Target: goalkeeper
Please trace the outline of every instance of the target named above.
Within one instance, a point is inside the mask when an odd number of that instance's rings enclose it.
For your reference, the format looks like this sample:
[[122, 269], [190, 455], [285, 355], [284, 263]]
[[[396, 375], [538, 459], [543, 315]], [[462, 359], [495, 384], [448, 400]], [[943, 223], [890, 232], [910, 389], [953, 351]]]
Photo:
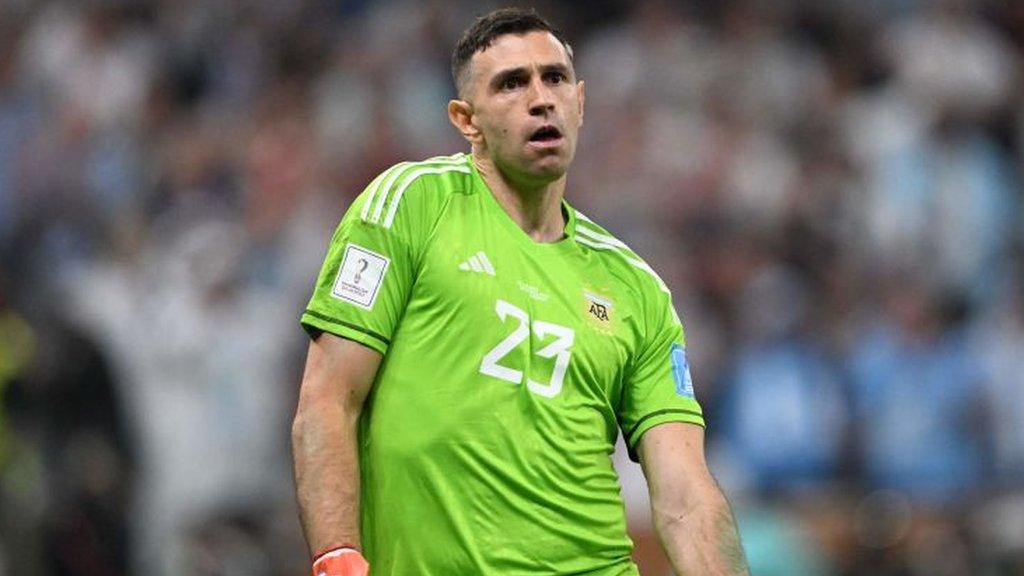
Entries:
[[619, 486], [610, 458], [619, 432], [647, 477], [656, 529], [676, 572], [697, 575], [744, 574], [747, 570], [728, 504], [708, 472], [703, 453], [703, 415], [690, 383], [683, 330], [665, 284], [633, 250], [565, 202], [566, 176], [583, 122], [584, 86], [575, 76], [570, 45], [534, 11], [504, 8], [476, 21], [455, 47], [451, 64], [458, 96], [447, 105], [449, 120], [469, 143], [470, 153], [397, 164], [373, 180], [340, 220], [302, 322], [311, 338], [293, 431], [296, 484], [302, 522], [318, 575], [416, 575], [539, 574], [636, 575]]

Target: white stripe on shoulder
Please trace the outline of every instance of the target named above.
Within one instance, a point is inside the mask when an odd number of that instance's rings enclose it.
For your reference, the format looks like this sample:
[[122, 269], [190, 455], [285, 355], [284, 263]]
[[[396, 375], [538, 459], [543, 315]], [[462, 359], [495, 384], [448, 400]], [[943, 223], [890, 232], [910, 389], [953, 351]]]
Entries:
[[378, 175], [371, 183], [368, 187], [370, 192], [364, 203], [359, 217], [364, 221], [368, 219], [372, 205], [376, 196], [380, 189], [382, 182], [390, 176], [394, 172], [403, 168], [408, 163], [401, 163], [391, 167]]
[[[421, 166], [465, 164], [469, 157], [462, 153], [451, 156], [437, 156], [418, 162], [403, 162], [394, 166], [381, 175], [378, 185], [373, 191], [362, 208], [361, 219], [376, 223], [380, 221], [381, 215], [388, 196], [396, 181], [406, 172], [410, 169]], [[371, 204], [375, 204], [372, 215], [370, 213]]]
[[[431, 158], [421, 162], [407, 162], [401, 170], [394, 172], [384, 184], [382, 193], [378, 199], [370, 221], [374, 223], [380, 222], [386, 200], [395, 182], [400, 176], [404, 178], [408, 171], [424, 166], [465, 165], [468, 157], [461, 153], [454, 156], [440, 156]], [[400, 187], [400, 191], [404, 191], [404, 187]], [[392, 201], [393, 207], [397, 205]]]
[[605, 250], [618, 251], [615, 246], [593, 239], [585, 235], [579, 234], [580, 229], [577, 227], [577, 234], [576, 238], [577, 242], [581, 243], [594, 248]]
[[450, 172], [458, 172], [466, 174], [470, 174], [471, 170], [464, 162], [463, 164], [443, 165], [432, 167], [429, 166], [416, 169], [409, 173], [397, 189], [390, 203], [387, 214], [382, 225], [386, 228], [390, 228], [395, 217], [399, 203], [407, 188], [419, 177], [426, 174], [440, 174]]
[[584, 220], [584, 221], [593, 223], [593, 221], [588, 217], [584, 214], [578, 210], [575, 210], [575, 215], [576, 215], [578, 219]]
[[582, 233], [592, 239], [624, 249], [631, 250], [627, 245], [620, 240], [609, 235], [593, 230], [588, 227], [577, 224], [577, 232]]
[[[576, 242], [598, 249], [612, 251], [620, 255], [630, 264], [650, 274], [656, 281], [662, 292], [671, 293], [667, 286], [657, 273], [644, 261], [634, 257], [630, 254], [624, 253], [622, 249], [629, 250], [627, 246], [619, 240], [609, 236], [596, 233], [577, 226], [576, 231]], [[612, 240], [608, 242], [602, 239]]]

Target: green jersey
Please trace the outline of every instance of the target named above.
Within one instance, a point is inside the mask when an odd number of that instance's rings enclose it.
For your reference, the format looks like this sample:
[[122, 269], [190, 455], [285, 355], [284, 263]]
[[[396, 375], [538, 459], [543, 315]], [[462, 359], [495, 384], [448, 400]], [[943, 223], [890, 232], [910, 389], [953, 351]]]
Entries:
[[634, 459], [637, 442], [650, 427], [673, 420], [703, 425], [702, 411], [694, 397], [685, 358], [683, 330], [666, 287], [648, 265], [622, 243], [564, 202], [565, 238], [553, 243], [535, 243], [504, 211], [465, 154], [396, 165], [376, 178], [351, 206], [336, 230], [302, 325], [313, 335], [326, 331], [361, 343], [383, 353], [383, 360], [364, 408], [359, 431], [362, 541], [373, 575], [564, 574], [635, 575], [618, 479], [610, 458], [620, 429]]

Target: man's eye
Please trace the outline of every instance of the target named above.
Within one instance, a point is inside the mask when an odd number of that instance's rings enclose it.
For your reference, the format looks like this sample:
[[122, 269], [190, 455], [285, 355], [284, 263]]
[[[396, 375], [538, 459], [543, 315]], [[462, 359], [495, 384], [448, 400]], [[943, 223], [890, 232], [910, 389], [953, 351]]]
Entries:
[[563, 82], [567, 79], [564, 73], [558, 72], [549, 72], [546, 76], [547, 81], [552, 84], [559, 84]]
[[501, 90], [513, 90], [521, 86], [523, 82], [521, 78], [513, 77], [504, 80], [501, 84]]

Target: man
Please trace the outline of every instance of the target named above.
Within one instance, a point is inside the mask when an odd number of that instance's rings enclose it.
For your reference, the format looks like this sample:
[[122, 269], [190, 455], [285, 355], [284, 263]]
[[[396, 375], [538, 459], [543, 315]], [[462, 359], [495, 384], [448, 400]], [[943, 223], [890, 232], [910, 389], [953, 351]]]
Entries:
[[576, 81], [568, 43], [534, 12], [507, 8], [481, 18], [462, 36], [451, 61], [459, 97], [447, 105], [451, 122], [471, 144], [471, 153], [400, 164], [379, 175], [353, 204], [336, 231], [303, 323], [312, 337], [293, 432], [297, 495], [316, 574], [365, 574], [367, 559], [374, 575], [567, 574], [636, 575], [617, 478], [609, 457], [620, 429], [648, 479], [656, 528], [672, 563], [679, 574], [745, 574], [743, 556], [728, 506], [707, 470], [703, 454], [703, 417], [693, 394], [683, 348], [683, 332], [664, 284], [636, 254], [562, 200], [583, 114], [584, 86]]

